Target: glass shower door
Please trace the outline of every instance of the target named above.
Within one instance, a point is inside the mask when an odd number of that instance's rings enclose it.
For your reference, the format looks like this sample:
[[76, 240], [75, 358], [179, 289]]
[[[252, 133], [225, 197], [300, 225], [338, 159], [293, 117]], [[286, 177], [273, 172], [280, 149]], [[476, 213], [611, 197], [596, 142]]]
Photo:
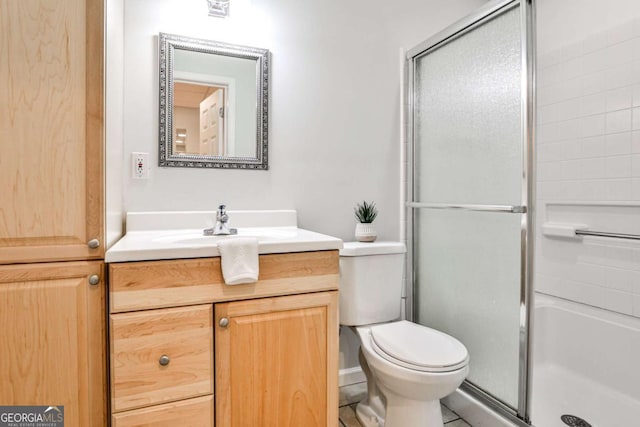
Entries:
[[522, 384], [526, 379], [526, 299], [528, 200], [528, 86], [523, 24], [526, 20], [520, 1], [506, 1], [456, 33], [434, 43], [410, 57], [412, 76], [412, 179], [409, 206], [412, 212], [414, 304], [414, 320], [452, 335], [465, 344], [470, 354], [468, 386], [501, 402], [516, 415], [524, 418], [525, 397]]

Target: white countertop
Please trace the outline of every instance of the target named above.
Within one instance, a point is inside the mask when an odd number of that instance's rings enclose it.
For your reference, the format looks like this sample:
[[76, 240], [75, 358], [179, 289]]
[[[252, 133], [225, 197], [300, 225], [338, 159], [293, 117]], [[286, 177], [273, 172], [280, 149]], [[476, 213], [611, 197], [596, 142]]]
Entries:
[[127, 234], [105, 253], [105, 262], [119, 262], [187, 258], [212, 257], [219, 256], [217, 242], [223, 239], [232, 239], [238, 236], [252, 236], [258, 239], [260, 254], [298, 252], [342, 249], [343, 241], [337, 238], [303, 229], [297, 227], [297, 216], [295, 211], [227, 211], [230, 219], [229, 226], [238, 229], [238, 235], [222, 236], [203, 236], [203, 229], [211, 227], [215, 221], [215, 212], [140, 212], [127, 214]]

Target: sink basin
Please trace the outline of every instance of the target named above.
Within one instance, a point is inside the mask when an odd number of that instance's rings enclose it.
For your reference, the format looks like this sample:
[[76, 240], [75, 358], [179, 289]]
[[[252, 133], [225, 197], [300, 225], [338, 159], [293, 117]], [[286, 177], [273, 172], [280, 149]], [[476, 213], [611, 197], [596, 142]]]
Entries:
[[106, 251], [105, 262], [120, 262], [167, 259], [213, 257], [219, 256], [218, 243], [223, 240], [245, 237], [257, 237], [259, 254], [265, 254], [335, 250], [343, 247], [340, 239], [303, 229], [297, 227], [297, 213], [288, 209], [279, 211], [227, 211], [232, 219], [231, 226], [238, 229], [237, 235], [219, 236], [204, 236], [203, 229], [213, 226], [212, 219], [216, 216], [216, 211], [172, 212], [127, 212], [127, 234]]
[[257, 238], [259, 242], [267, 242], [291, 239], [296, 237], [297, 228], [281, 227], [247, 227], [237, 229], [237, 234], [229, 235], [205, 236], [202, 231], [186, 230], [158, 236], [152, 239], [155, 242], [168, 243], [176, 245], [193, 246], [215, 246], [220, 240], [227, 239], [231, 239], [239, 237], [253, 237]]

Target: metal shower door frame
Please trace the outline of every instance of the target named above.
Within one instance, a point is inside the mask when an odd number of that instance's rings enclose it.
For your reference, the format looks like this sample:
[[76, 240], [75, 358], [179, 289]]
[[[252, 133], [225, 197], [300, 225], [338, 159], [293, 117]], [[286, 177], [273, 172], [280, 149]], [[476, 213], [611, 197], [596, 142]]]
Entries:
[[[407, 52], [405, 67], [405, 77], [407, 157], [407, 177], [406, 208], [408, 253], [412, 255], [407, 257], [407, 278], [413, 289], [407, 296], [407, 317], [413, 321], [414, 315], [415, 272], [414, 247], [414, 230], [415, 212], [419, 209], [448, 209], [478, 211], [488, 211], [521, 214], [521, 258], [519, 349], [518, 392], [518, 404], [516, 409], [500, 401], [483, 390], [466, 381], [462, 384], [461, 388], [497, 412], [519, 425], [526, 426], [530, 424], [529, 413], [531, 389], [530, 378], [531, 365], [530, 354], [530, 344], [532, 317], [530, 306], [533, 300], [533, 230], [535, 190], [534, 146], [535, 104], [535, 75], [534, 0], [494, 0], [473, 13], [431, 37]], [[493, 18], [515, 7], [520, 7], [521, 31], [521, 66], [522, 74], [521, 89], [522, 167], [522, 193], [520, 206], [452, 205], [416, 202], [414, 193], [415, 151], [415, 129], [414, 125], [415, 99], [414, 95], [416, 59], [464, 35]]]

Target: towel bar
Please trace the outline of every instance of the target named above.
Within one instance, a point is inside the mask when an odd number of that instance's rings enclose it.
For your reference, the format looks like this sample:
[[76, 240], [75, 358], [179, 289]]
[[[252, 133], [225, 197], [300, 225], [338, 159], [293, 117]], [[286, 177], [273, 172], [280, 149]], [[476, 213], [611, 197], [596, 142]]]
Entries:
[[585, 230], [575, 230], [575, 235], [593, 236], [604, 237], [624, 239], [635, 240], [640, 240], [640, 235], [617, 233], [604, 232]]

